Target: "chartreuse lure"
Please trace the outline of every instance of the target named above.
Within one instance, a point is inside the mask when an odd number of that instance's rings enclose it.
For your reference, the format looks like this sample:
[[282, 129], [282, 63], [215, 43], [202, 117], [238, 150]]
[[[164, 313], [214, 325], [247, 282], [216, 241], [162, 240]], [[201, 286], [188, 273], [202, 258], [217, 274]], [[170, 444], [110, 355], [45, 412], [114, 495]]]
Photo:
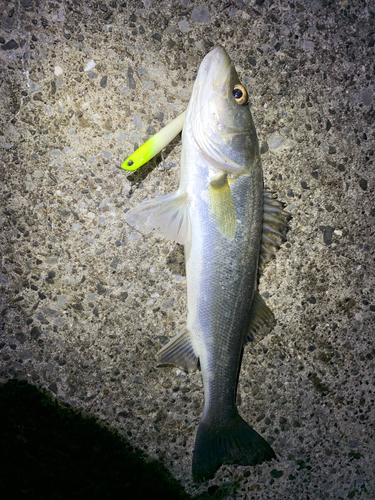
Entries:
[[178, 133], [182, 130], [186, 115], [186, 110], [170, 123], [149, 139], [124, 161], [122, 168], [129, 171], [135, 171], [154, 157], [171, 142]]

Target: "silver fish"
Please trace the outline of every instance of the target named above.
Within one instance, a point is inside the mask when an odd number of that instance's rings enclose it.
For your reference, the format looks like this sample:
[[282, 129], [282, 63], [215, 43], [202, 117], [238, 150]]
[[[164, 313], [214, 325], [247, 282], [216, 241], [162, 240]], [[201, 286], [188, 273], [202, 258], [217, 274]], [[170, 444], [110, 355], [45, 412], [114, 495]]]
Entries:
[[221, 47], [215, 47], [202, 61], [194, 86], [183, 126], [180, 183], [178, 191], [146, 201], [126, 213], [126, 221], [146, 234], [156, 227], [165, 237], [185, 245], [188, 311], [186, 328], [159, 351], [159, 364], [173, 364], [187, 370], [201, 369], [204, 387], [205, 403], [197, 433], [193, 457], [193, 477], [195, 481], [212, 478], [222, 464], [254, 465], [275, 458], [275, 453], [266, 441], [244, 421], [237, 411], [236, 392], [244, 345], [267, 323], [273, 323], [273, 315], [257, 291], [258, 263], [278, 245], [274, 238], [282, 238], [286, 215], [280, 204], [264, 191], [258, 141], [247, 100], [247, 94], [226, 51]]

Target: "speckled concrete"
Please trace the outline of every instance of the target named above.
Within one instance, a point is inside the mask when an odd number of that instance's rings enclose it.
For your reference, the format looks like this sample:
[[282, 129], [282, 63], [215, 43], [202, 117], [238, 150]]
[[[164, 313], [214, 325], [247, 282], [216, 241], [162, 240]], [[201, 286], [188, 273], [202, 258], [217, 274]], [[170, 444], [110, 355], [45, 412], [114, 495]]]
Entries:
[[[126, 435], [130, 442], [164, 463], [192, 495], [214, 485], [228, 485], [226, 498], [324, 499], [375, 498], [374, 255], [374, 74], [375, 10], [368, 1], [242, 0], [215, 2], [207, 0], [102, 2], [22, 0], [2, 3], [0, 51], [1, 77], [1, 277], [1, 382], [16, 376], [53, 392], [57, 399], [98, 417]], [[223, 467], [212, 481], [196, 488], [191, 479], [192, 448], [204, 398], [200, 373], [186, 375], [176, 368], [156, 368], [155, 353], [186, 322], [186, 289], [182, 248], [156, 235], [142, 236], [124, 223], [124, 212], [144, 199], [177, 189], [180, 148], [177, 138], [167, 152], [165, 169], [158, 158], [129, 178], [119, 166], [132, 151], [186, 108], [196, 73], [203, 56], [217, 43], [226, 47], [251, 95], [251, 108], [261, 144], [265, 181], [293, 213], [287, 241], [260, 278], [259, 288], [278, 320], [274, 331], [245, 350], [239, 387], [240, 411], [244, 418], [273, 445], [279, 461], [255, 467]]]

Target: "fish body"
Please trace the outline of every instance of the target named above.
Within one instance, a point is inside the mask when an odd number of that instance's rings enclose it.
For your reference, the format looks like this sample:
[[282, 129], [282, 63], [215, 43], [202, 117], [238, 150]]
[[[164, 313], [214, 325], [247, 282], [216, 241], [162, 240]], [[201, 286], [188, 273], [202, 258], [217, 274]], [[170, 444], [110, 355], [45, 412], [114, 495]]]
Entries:
[[[234, 88], [242, 89], [232, 62], [223, 47], [215, 47], [202, 61], [189, 103], [183, 129], [180, 180], [178, 192], [145, 201], [126, 214], [127, 222], [145, 233], [156, 227], [167, 237], [185, 245], [188, 311], [186, 328], [170, 341], [159, 353], [160, 364], [174, 364], [188, 370], [201, 368], [205, 399], [202, 417], [198, 428], [193, 456], [193, 476], [196, 481], [211, 478], [222, 463], [237, 463], [243, 465], [254, 465], [276, 457], [272, 449], [239, 415], [236, 405], [237, 384], [244, 346], [259, 326], [274, 317], [257, 292], [257, 277], [264, 225], [264, 198], [262, 173], [257, 136], [248, 105], [234, 98]], [[278, 208], [273, 205], [273, 216], [277, 215]]]

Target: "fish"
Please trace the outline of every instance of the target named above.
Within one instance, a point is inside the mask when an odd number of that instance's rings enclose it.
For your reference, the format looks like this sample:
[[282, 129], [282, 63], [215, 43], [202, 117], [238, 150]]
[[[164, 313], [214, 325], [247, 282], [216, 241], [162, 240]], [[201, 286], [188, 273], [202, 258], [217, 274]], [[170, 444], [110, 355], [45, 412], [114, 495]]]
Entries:
[[[275, 322], [274, 316], [257, 290], [259, 267], [272, 257], [285, 235], [288, 213], [283, 210], [283, 205], [264, 187], [258, 140], [250, 109], [247, 91], [242, 85], [232, 61], [224, 48], [218, 45], [206, 55], [201, 63], [186, 112], [179, 121], [179, 126], [183, 126], [179, 190], [143, 202], [128, 211], [125, 216], [127, 223], [146, 235], [155, 228], [167, 238], [184, 246], [187, 288], [187, 325], [158, 352], [158, 365], [175, 365], [189, 372], [200, 369], [204, 388], [204, 408], [197, 430], [192, 462], [192, 475], [195, 482], [211, 479], [222, 464], [256, 465], [276, 458], [274, 450], [240, 415], [236, 403], [236, 394], [244, 347], [250, 341], [263, 329], [270, 330]], [[161, 133], [160, 140], [159, 150], [165, 145]]]

